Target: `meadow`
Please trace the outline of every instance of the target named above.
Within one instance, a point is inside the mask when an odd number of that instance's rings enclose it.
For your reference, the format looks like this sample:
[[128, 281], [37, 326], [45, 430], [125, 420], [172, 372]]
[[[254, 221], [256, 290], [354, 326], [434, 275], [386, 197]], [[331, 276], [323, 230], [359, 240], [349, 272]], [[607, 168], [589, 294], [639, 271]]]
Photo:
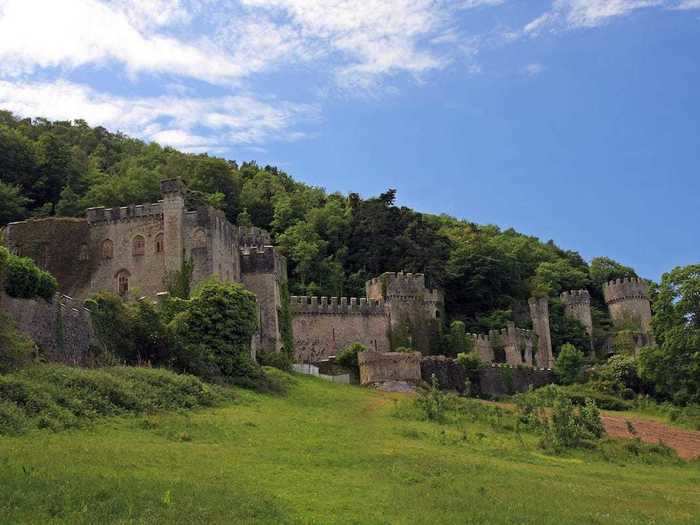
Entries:
[[314, 378], [291, 376], [286, 395], [260, 394], [237, 389], [214, 406], [97, 418], [80, 427], [57, 431], [32, 429], [21, 435], [0, 437], [0, 523], [320, 523], [601, 524], [696, 524], [700, 522], [700, 462], [682, 462], [672, 455], [636, 448], [622, 441], [606, 441], [600, 447], [552, 455], [539, 449], [537, 434], [515, 432], [508, 415], [498, 410], [474, 407], [474, 413], [452, 417], [446, 425], [421, 420], [410, 399], [353, 386], [335, 385]]

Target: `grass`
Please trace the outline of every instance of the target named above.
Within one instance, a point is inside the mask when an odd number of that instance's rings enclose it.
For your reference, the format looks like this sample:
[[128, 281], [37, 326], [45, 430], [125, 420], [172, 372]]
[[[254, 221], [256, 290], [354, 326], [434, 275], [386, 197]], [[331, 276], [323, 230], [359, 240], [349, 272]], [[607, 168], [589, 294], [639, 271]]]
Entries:
[[414, 407], [398, 396], [296, 376], [285, 397], [236, 390], [235, 399], [218, 406], [185, 411], [110, 417], [84, 428], [60, 431], [30, 430], [26, 435], [0, 438], [0, 523], [383, 523], [594, 524], [697, 523], [700, 512], [700, 463], [680, 463], [676, 458], [646, 450], [629, 451], [623, 443], [608, 441], [596, 449], [575, 451], [563, 456], [548, 456], [537, 447], [537, 436], [514, 433], [507, 415], [476, 407], [451, 416], [445, 425], [418, 420]]

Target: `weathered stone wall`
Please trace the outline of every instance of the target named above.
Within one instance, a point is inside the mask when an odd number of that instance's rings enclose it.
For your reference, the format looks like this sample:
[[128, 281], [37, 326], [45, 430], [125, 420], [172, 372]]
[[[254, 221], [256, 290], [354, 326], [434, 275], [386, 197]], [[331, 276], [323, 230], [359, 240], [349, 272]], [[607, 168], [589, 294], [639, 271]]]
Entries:
[[390, 351], [389, 332], [389, 319], [386, 314], [384, 304], [380, 301], [370, 301], [366, 299], [346, 298], [306, 297], [292, 296], [291, 301], [291, 311], [293, 318], [293, 330], [296, 362], [314, 362], [338, 354], [342, 349], [355, 342], [363, 344], [369, 349], [381, 352]]
[[0, 312], [13, 320], [19, 331], [32, 338], [40, 349], [43, 357], [49, 361], [75, 365], [88, 365], [89, 349], [91, 344], [96, 342], [89, 311], [84, 308], [81, 302], [59, 294], [50, 303], [42, 299], [23, 299], [13, 298], [0, 291]]
[[589, 292], [585, 289], [562, 292], [560, 296], [561, 301], [564, 307], [565, 315], [570, 318], [579, 321], [584, 327], [589, 337], [589, 350], [593, 351], [593, 325], [591, 309], [591, 300]]
[[641, 332], [648, 334], [652, 333], [651, 326], [651, 310], [647, 282], [637, 278], [625, 278], [611, 281], [603, 286], [604, 297], [614, 324], [621, 327], [631, 322], [637, 324]]
[[505, 329], [497, 330], [491, 330], [489, 333], [489, 338], [494, 354], [501, 350], [504, 355], [504, 362], [512, 366], [523, 365], [533, 367], [533, 358], [535, 334], [528, 330], [518, 328], [510, 321]]
[[360, 381], [362, 385], [376, 384], [391, 381], [403, 381], [414, 384], [418, 384], [421, 380], [421, 354], [417, 352], [406, 353], [369, 351], [358, 353], [358, 360], [360, 371]]
[[287, 280], [286, 259], [282, 256], [271, 246], [266, 246], [261, 248], [244, 248], [240, 257], [241, 279], [244, 286], [256, 295], [259, 311], [259, 331], [256, 344], [259, 350], [277, 352], [281, 350], [283, 344], [281, 335], [282, 297], [282, 289], [287, 286]]
[[201, 207], [196, 210], [186, 212], [184, 219], [183, 239], [185, 257], [193, 262], [193, 285], [213, 276], [228, 282], [241, 282], [240, 255], [238, 243], [238, 228], [232, 225], [227, 221], [223, 212], [209, 207]]
[[533, 297], [529, 299], [529, 306], [534, 332], [537, 336], [537, 350], [535, 358], [536, 365], [541, 368], [551, 368], [554, 364], [549, 317], [549, 304], [547, 296], [538, 298]]
[[[165, 253], [156, 249], [156, 240], [164, 238], [162, 206], [157, 204], [115, 208], [93, 208], [88, 211], [88, 222], [90, 226], [90, 258], [93, 271], [90, 277], [76, 293], [76, 297], [83, 299], [98, 291], [103, 290], [119, 293], [118, 279], [123, 273], [128, 279], [129, 294], [137, 297], [146, 295], [153, 296], [164, 289], [163, 282], [165, 271]], [[143, 254], [137, 255], [135, 251], [135, 244], [137, 237], [141, 237], [144, 243]], [[105, 247], [111, 243], [111, 251]], [[167, 245], [163, 239], [163, 246]]]
[[454, 359], [443, 356], [427, 356], [422, 358], [421, 363], [421, 379], [430, 385], [434, 374], [441, 389], [446, 390], [453, 390], [463, 394], [466, 389], [466, 382], [468, 378], [464, 368]]
[[10, 250], [18, 255], [29, 257], [41, 268], [48, 271], [57, 278], [61, 292], [72, 296], [76, 295], [88, 283], [97, 260], [92, 252], [88, 223], [85, 219], [65, 218], [47, 218], [11, 223], [5, 228], [5, 242]]
[[536, 388], [548, 384], [553, 383], [555, 379], [554, 374], [551, 370], [520, 367], [500, 366], [493, 366], [478, 370], [478, 392], [473, 392], [478, 396], [488, 398], [496, 398], [528, 391], [529, 387]]
[[366, 292], [369, 300], [382, 300], [387, 306], [391, 327], [390, 341], [393, 349], [400, 346], [410, 347], [427, 354], [431, 353], [436, 344], [441, 329], [442, 319], [444, 312], [444, 300], [441, 292], [427, 288], [424, 274], [398, 273], [387, 272], [376, 278], [371, 279], [366, 284]]

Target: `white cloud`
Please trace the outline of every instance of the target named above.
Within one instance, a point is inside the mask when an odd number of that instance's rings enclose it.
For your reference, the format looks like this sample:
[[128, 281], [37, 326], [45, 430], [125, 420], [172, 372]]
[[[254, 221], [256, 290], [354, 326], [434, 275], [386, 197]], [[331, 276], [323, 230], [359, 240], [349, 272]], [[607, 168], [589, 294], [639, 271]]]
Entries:
[[554, 0], [551, 10], [534, 19], [524, 27], [523, 33], [534, 36], [546, 29], [559, 29], [588, 28], [600, 26], [615, 18], [623, 16], [640, 9], [661, 6], [665, 4], [665, 0]]
[[545, 68], [542, 64], [538, 63], [527, 64], [523, 69], [523, 72], [528, 76], [534, 77], [538, 75], [543, 72]]
[[[238, 64], [231, 60], [209, 40], [201, 39], [194, 43], [185, 43], [171, 37], [139, 30], [124, 12], [126, 3], [122, 2], [120, 6], [103, 4], [95, 0], [73, 0], [68, 2], [33, 0], [0, 0], [0, 74], [17, 75], [48, 67], [73, 68], [88, 64], [103, 64], [109, 61], [121, 61], [130, 73], [148, 72], [167, 73], [219, 82], [237, 78], [251, 72], [245, 64]], [[174, 14], [171, 10], [163, 19], [157, 19], [154, 8], [159, 2], [142, 4], [143, 19], [147, 25], [172, 22]]]
[[130, 98], [101, 94], [86, 86], [63, 81], [53, 83], [0, 81], [0, 107], [22, 116], [40, 116], [57, 120], [84, 119], [92, 125], [100, 125], [190, 151], [219, 151], [236, 144], [257, 144], [278, 140], [298, 140], [304, 134], [295, 127], [299, 124], [317, 117], [317, 107], [276, 101], [274, 104], [243, 95], [214, 98], [202, 98], [170, 96]]
[[683, 10], [700, 9], [700, 0], [681, 0], [673, 9]]

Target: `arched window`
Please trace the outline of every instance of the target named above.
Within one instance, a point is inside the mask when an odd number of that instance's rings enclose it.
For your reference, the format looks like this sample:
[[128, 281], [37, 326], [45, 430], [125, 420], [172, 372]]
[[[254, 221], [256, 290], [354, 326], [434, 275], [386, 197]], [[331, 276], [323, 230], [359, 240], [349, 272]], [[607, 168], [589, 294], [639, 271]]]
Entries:
[[107, 239], [102, 242], [102, 258], [105, 259], [111, 259], [113, 256], [113, 243], [111, 240]]
[[115, 276], [116, 286], [116, 290], [118, 294], [123, 296], [127, 294], [129, 290], [129, 279], [130, 275], [128, 271], [124, 270], [119, 271]]
[[155, 250], [156, 254], [163, 253], [164, 249], [164, 237], [162, 233], [158, 233], [155, 238]]
[[141, 256], [145, 254], [145, 241], [144, 236], [138, 235], [133, 239], [132, 252], [132, 256]]

